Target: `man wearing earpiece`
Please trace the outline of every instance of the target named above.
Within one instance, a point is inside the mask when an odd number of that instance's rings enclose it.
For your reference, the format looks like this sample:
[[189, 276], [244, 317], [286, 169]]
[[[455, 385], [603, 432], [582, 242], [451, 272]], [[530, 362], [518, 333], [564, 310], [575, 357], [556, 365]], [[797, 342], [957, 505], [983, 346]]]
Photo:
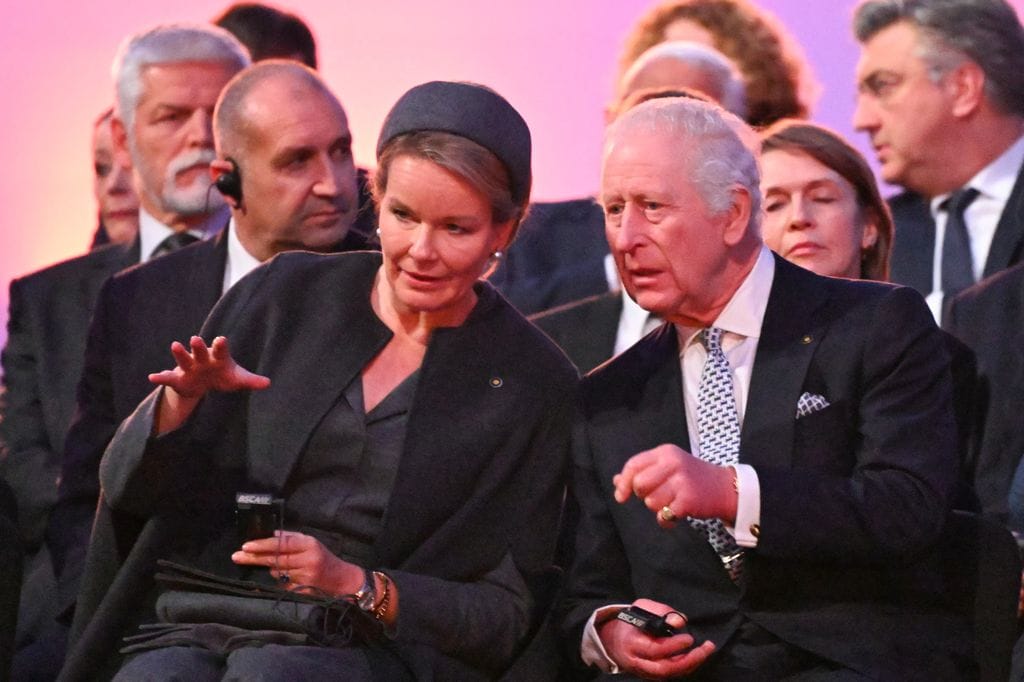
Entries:
[[208, 171], [231, 211], [228, 227], [214, 240], [201, 242], [110, 279], [101, 291], [86, 350], [86, 365], [78, 394], [78, 410], [67, 438], [58, 509], [52, 536], [66, 543], [65, 554], [84, 553], [99, 494], [97, 471], [102, 454], [117, 425], [152, 390], [147, 375], [163, 367], [171, 342], [188, 338], [199, 327], [222, 293], [252, 270], [278, 252], [294, 249], [329, 251], [368, 248], [362, 237], [350, 228], [359, 210], [359, 195], [346, 115], [335, 96], [313, 71], [297, 63], [270, 61], [251, 66], [230, 81], [219, 98], [212, 121], [217, 154]]

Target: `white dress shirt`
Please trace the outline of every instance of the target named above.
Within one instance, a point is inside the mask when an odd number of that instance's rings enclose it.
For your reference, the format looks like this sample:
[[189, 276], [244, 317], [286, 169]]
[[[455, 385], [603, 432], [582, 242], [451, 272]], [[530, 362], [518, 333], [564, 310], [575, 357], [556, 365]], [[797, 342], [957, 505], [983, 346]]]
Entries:
[[[965, 209], [964, 218], [970, 244], [973, 274], [976, 281], [981, 279], [997, 227], [1024, 161], [1024, 137], [1021, 137], [1001, 155], [978, 172], [965, 186], [978, 190], [978, 197]], [[948, 193], [932, 198], [930, 208], [935, 225], [935, 249], [933, 255], [933, 277], [932, 292], [925, 298], [936, 320], [940, 322], [944, 295], [941, 282], [942, 254], [948, 212], [939, 208], [950, 197]]]
[[[140, 208], [139, 219], [140, 263], [148, 262], [153, 252], [163, 240], [174, 233], [173, 229], [163, 224], [144, 209]], [[187, 231], [198, 239], [205, 239], [217, 233], [227, 218], [227, 209], [221, 209], [213, 212], [202, 224]]]
[[[711, 326], [724, 329], [722, 346], [730, 366], [738, 418], [742, 427], [755, 357], [775, 270], [774, 257], [767, 247], [762, 246], [754, 267]], [[682, 373], [684, 406], [692, 455], [699, 456], [697, 417], [697, 398], [700, 379], [706, 357], [706, 350], [698, 338], [701, 329], [676, 325]], [[738, 482], [737, 514], [735, 527], [726, 526], [741, 547], [755, 548], [758, 540], [750, 531], [760, 520], [760, 488], [755, 470], [747, 464], [736, 464], [735, 468]], [[619, 673], [618, 667], [608, 655], [596, 631], [596, 625], [614, 617], [626, 605], [618, 604], [599, 608], [592, 614], [585, 628], [580, 648], [582, 660], [609, 673]]]
[[619, 291], [622, 301], [622, 307], [619, 318], [613, 354], [617, 355], [630, 347], [661, 324], [660, 320], [639, 306], [628, 294], [624, 288]]
[[262, 263], [248, 252], [238, 239], [235, 221], [232, 217], [227, 227], [227, 257], [225, 265], [222, 295], [247, 274], [262, 264]]

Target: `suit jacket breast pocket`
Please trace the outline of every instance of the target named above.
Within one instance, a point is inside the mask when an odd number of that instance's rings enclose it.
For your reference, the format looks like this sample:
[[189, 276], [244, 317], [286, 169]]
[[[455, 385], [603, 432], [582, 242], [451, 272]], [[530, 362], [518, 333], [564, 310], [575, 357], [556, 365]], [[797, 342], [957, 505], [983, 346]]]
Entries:
[[792, 462], [794, 466], [805, 467], [843, 475], [847, 474], [852, 464], [845, 455], [854, 451], [853, 439], [857, 437], [853, 416], [849, 412], [849, 404], [845, 401], [837, 401], [817, 411], [796, 420], [794, 428], [794, 445]]

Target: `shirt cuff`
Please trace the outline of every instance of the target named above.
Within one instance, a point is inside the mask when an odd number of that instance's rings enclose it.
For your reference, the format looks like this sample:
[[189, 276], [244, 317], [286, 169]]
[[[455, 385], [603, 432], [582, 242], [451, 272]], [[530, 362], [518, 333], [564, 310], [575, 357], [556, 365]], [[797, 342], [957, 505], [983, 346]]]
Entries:
[[615, 617], [621, 609], [628, 608], [628, 604], [604, 606], [594, 611], [586, 624], [581, 641], [580, 654], [584, 663], [594, 666], [606, 673], [615, 674], [620, 672], [618, 665], [612, 660], [605, 649], [596, 629], [596, 625], [607, 621]]
[[746, 464], [729, 465], [735, 470], [737, 485], [737, 510], [735, 527], [726, 526], [727, 530], [732, 533], [738, 546], [746, 548], [753, 548], [757, 547], [760, 530], [760, 491], [759, 480], [753, 467]]

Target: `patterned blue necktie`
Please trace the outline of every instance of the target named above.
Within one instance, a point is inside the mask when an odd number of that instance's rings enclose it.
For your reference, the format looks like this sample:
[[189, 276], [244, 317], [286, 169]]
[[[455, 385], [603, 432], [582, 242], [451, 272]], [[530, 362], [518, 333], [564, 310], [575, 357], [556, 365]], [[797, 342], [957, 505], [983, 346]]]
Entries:
[[[707, 357], [699, 383], [697, 413], [699, 448], [699, 456], [702, 460], [720, 466], [726, 466], [737, 463], [740, 443], [740, 429], [728, 361], [721, 346], [722, 328], [707, 328], [701, 332], [701, 339], [707, 350]], [[739, 579], [743, 553], [720, 519], [691, 519], [691, 525], [704, 534], [721, 559], [725, 567], [734, 581]]]

